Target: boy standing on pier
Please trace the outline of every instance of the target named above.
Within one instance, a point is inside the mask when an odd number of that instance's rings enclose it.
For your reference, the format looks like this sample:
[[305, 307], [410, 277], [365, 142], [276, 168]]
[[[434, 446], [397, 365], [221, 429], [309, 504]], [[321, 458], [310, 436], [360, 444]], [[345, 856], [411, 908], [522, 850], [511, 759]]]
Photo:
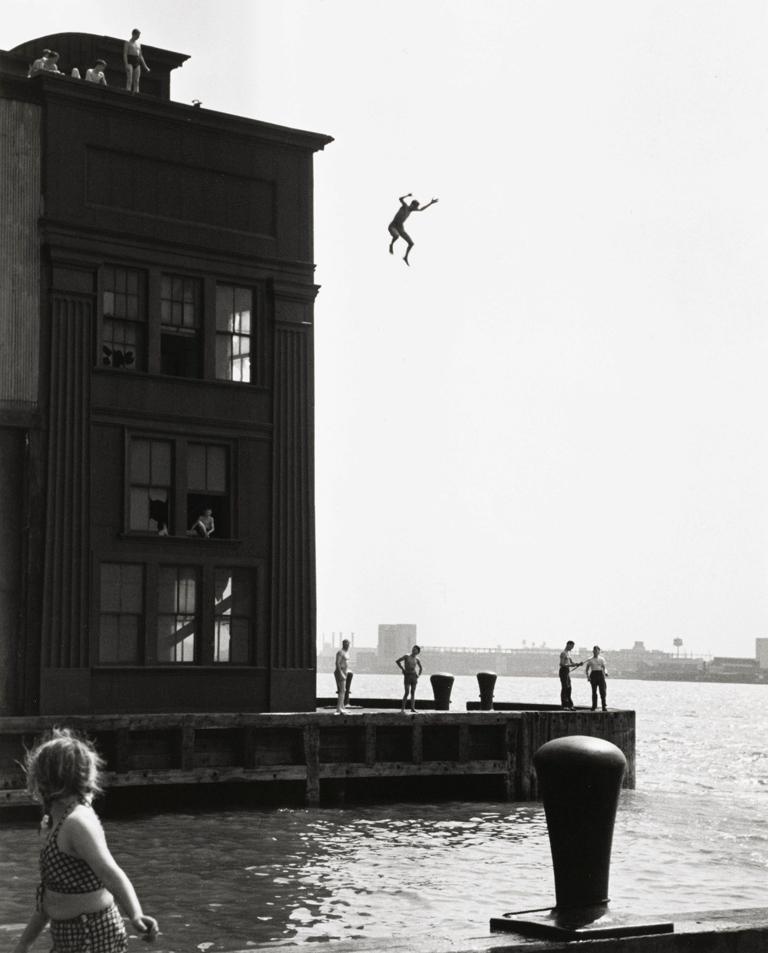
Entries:
[[607, 668], [605, 660], [600, 654], [600, 646], [593, 646], [593, 656], [586, 661], [585, 673], [591, 685], [592, 697], [591, 711], [595, 711], [597, 706], [597, 694], [599, 689], [601, 701], [602, 711], [607, 711], [606, 700], [607, 688], [606, 684]]
[[564, 650], [560, 653], [559, 670], [559, 676], [561, 684], [561, 705], [564, 710], [575, 710], [574, 707], [571, 694], [571, 681], [570, 674], [571, 670], [581, 666], [584, 662], [573, 662], [570, 654], [575, 646], [574, 641], [570, 640], [566, 643]]
[[396, 663], [403, 673], [404, 679], [404, 692], [402, 703], [401, 712], [405, 714], [406, 704], [410, 694], [410, 703], [411, 711], [415, 713], [415, 692], [419, 676], [422, 674], [422, 665], [418, 657], [420, 653], [420, 647], [414, 644], [410, 654], [404, 655], [397, 659]]
[[345, 698], [347, 679], [349, 664], [349, 655], [350, 641], [347, 639], [343, 639], [341, 648], [336, 652], [334, 674], [337, 691], [337, 703], [336, 714], [345, 714]]

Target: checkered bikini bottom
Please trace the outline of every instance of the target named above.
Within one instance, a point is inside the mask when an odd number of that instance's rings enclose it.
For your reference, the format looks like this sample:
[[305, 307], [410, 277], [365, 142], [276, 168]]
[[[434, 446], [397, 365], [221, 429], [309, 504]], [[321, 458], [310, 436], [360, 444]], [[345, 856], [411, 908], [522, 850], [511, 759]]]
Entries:
[[127, 940], [123, 919], [115, 903], [97, 913], [85, 914], [68, 920], [50, 920], [50, 930], [53, 941], [52, 953], [125, 953]]

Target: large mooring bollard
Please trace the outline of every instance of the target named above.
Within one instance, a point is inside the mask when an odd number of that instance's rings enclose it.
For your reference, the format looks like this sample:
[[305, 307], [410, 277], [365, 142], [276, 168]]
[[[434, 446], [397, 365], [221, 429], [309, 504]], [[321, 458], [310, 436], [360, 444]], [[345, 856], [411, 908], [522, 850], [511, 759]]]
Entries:
[[533, 759], [545, 812], [554, 871], [556, 902], [555, 908], [511, 913], [491, 920], [491, 929], [518, 933], [529, 936], [575, 939], [637, 935], [672, 932], [672, 923], [637, 922], [634, 918], [609, 911], [608, 889], [613, 832], [622, 779], [626, 768], [625, 756], [617, 746], [600, 738], [584, 736], [569, 736], [547, 742], [536, 751]]
[[495, 685], [497, 680], [496, 673], [488, 671], [477, 672], [477, 678], [480, 695], [480, 708], [487, 711], [492, 710]]
[[537, 750], [533, 759], [546, 816], [554, 871], [556, 902], [557, 908], [571, 908], [607, 903], [611, 852], [615, 819], [622, 779], [626, 768], [625, 756], [617, 746], [600, 738], [573, 736], [550, 741]]
[[454, 681], [454, 675], [447, 673], [435, 673], [430, 676], [430, 681], [433, 689], [435, 709], [441, 711], [450, 711], [450, 704], [451, 694]]

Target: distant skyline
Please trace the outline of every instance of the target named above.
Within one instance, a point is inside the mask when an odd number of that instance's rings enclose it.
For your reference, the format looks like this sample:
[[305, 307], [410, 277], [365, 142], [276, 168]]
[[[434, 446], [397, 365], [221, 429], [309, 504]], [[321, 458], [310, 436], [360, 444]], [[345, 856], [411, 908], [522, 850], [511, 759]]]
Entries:
[[[630, 646], [636, 640], [670, 652], [676, 636], [695, 654], [753, 656], [756, 637], [768, 636], [768, 447], [763, 420], [768, 402], [768, 188], [768, 66], [764, 52], [768, 15], [764, 3], [528, 0], [426, 0], [375, 5], [353, 0], [223, 0], [213, 3], [11, 0], [4, 5], [5, 47], [60, 30], [126, 36], [137, 26], [144, 42], [191, 56], [172, 78], [173, 99], [336, 137], [316, 158], [316, 435], [318, 634], [353, 630], [361, 644], [375, 644], [379, 622], [416, 622], [421, 639], [433, 645], [519, 645], [525, 640]], [[440, 202], [408, 223], [416, 243], [409, 267], [387, 252], [387, 223], [404, 193]]]

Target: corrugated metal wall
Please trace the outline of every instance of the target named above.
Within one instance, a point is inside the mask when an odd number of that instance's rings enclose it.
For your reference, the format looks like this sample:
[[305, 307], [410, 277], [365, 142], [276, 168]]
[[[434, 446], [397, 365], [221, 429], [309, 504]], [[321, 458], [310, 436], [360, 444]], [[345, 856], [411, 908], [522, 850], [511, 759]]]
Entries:
[[38, 232], [38, 220], [41, 210], [41, 136], [40, 107], [31, 103], [0, 99], [0, 408], [34, 409], [38, 402], [40, 311], [40, 256]]

